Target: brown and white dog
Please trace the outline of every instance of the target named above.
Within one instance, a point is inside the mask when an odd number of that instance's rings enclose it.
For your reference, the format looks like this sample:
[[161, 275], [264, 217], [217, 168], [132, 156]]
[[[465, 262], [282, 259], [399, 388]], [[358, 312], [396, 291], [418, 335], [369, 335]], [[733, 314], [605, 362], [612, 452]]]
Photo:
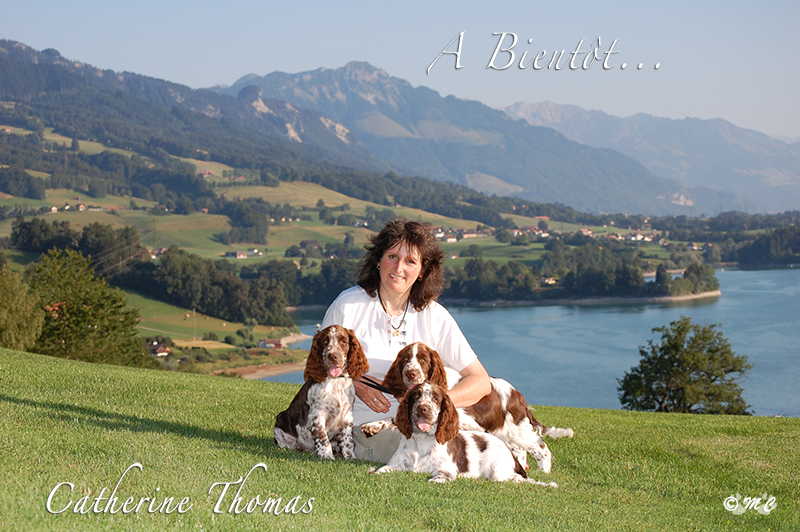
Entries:
[[[488, 432], [496, 436], [507, 444], [518, 461], [527, 469], [527, 451], [532, 455], [543, 472], [549, 473], [552, 466], [552, 454], [541, 438], [542, 434], [555, 438], [573, 436], [573, 430], [545, 426], [533, 417], [523, 395], [504, 379], [491, 378], [492, 391], [473, 406], [458, 409], [461, 430]], [[423, 343], [418, 342], [402, 348], [386, 375], [383, 384], [399, 401], [409, 389], [422, 382], [430, 382], [446, 388], [452, 387], [461, 377], [456, 371], [447, 369], [438, 353]], [[392, 420], [384, 420], [363, 425], [362, 432], [369, 437], [392, 425]]]
[[440, 483], [450, 481], [458, 476], [472, 478], [484, 477], [494, 481], [527, 482], [545, 486], [558, 487], [555, 483], [543, 483], [527, 478], [525, 471], [504, 442], [491, 434], [480, 432], [459, 431], [459, 416], [444, 388], [429, 382], [413, 386], [400, 402], [396, 422], [397, 428], [405, 437], [388, 463], [372, 472], [379, 474], [397, 471], [422, 472], [431, 473], [430, 481]]
[[304, 373], [304, 384], [287, 409], [277, 415], [274, 431], [275, 442], [282, 448], [313, 452], [322, 458], [333, 459], [335, 452], [345, 458], [354, 458], [353, 423], [352, 409], [355, 396], [352, 380], [361, 378], [368, 370], [368, 362], [361, 346], [353, 331], [337, 325], [332, 325], [316, 333], [312, 343]]

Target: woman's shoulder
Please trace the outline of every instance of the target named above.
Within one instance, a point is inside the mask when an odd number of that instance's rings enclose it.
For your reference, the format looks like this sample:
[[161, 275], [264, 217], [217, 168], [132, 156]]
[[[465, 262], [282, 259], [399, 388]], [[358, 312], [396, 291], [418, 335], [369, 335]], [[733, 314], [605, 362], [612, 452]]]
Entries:
[[334, 301], [332, 305], [365, 304], [371, 302], [374, 298], [370, 297], [362, 287], [358, 286], [354, 286], [341, 292]]
[[435, 323], [440, 323], [454, 320], [447, 309], [435, 300], [431, 300], [422, 312], [423, 315], [427, 315], [430, 320]]

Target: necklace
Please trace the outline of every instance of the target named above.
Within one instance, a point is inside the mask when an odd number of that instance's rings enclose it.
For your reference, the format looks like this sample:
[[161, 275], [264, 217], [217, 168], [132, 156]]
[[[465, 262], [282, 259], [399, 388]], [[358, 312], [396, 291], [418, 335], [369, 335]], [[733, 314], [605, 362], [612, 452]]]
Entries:
[[380, 292], [378, 289], [378, 294], [379, 300], [384, 311], [388, 317], [388, 322], [389, 326], [393, 329], [394, 333], [388, 331], [391, 336], [399, 336], [397, 335], [406, 333], [400, 333], [399, 330], [405, 323], [405, 319], [406, 315], [409, 305], [409, 301], [407, 300], [405, 308], [399, 323], [396, 327], [393, 322], [394, 317], [388, 312], [380, 294]]

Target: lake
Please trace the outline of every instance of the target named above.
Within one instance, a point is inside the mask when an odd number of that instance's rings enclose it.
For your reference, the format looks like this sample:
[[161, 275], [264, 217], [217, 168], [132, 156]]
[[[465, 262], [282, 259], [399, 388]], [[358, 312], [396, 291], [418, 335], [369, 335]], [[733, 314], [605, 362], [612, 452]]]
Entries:
[[[737, 355], [747, 355], [753, 367], [739, 383], [744, 389], [743, 397], [757, 416], [800, 416], [800, 394], [797, 390], [800, 379], [800, 270], [742, 271], [717, 271], [722, 297], [671, 303], [631, 303], [587, 306], [579, 305], [539, 306], [504, 308], [469, 307], [448, 307], [490, 374], [507, 380], [520, 390], [530, 404], [609, 409], [620, 409], [616, 382], [640, 360], [638, 348], [652, 338], [658, 344], [661, 337], [652, 328], [665, 326], [685, 315], [698, 324], [717, 324]], [[303, 332], [312, 334], [325, 311], [297, 311], [293, 316]], [[267, 380], [302, 383], [302, 371]], [[308, 348], [310, 342], [297, 346]]]

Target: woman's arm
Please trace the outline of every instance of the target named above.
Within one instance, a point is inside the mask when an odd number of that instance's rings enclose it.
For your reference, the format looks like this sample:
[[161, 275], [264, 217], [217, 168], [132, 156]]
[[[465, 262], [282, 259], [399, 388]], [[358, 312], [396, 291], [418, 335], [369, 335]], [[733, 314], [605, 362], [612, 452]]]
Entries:
[[477, 358], [460, 372], [462, 379], [447, 392], [453, 402], [456, 408], [472, 406], [491, 392], [491, 382], [488, 374], [480, 361]]

